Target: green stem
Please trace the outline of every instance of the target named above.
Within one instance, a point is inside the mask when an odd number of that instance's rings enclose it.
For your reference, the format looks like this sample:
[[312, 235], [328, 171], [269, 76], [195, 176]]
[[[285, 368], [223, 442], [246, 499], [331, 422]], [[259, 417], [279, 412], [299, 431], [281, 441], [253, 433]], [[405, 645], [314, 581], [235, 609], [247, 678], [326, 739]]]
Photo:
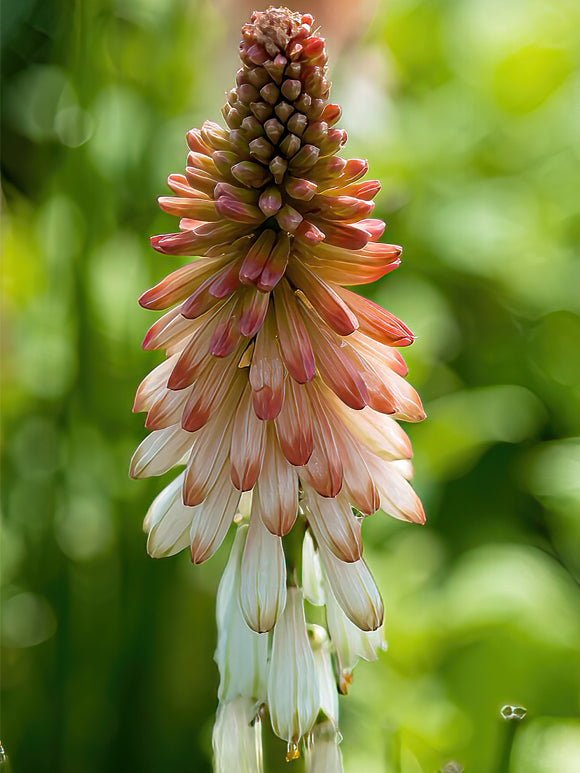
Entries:
[[503, 737], [501, 741], [499, 758], [497, 768], [497, 773], [509, 773], [512, 750], [516, 733], [527, 712], [525, 708], [521, 707], [505, 705], [500, 712], [504, 726]]
[[300, 514], [295, 524], [289, 533], [283, 537], [283, 546], [286, 562], [288, 582], [289, 585], [299, 585], [301, 581], [302, 569], [302, 546], [304, 537], [306, 530], [306, 521]]

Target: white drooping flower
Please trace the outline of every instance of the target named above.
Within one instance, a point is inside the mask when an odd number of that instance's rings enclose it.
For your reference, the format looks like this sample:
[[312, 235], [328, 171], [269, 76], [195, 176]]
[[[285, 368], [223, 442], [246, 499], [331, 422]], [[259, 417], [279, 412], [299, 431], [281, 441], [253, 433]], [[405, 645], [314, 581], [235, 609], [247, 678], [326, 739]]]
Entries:
[[152, 557], [158, 558], [172, 555], [179, 552], [189, 546], [189, 533], [191, 521], [191, 509], [183, 505], [181, 491], [184, 474], [181, 474], [165, 488], [158, 495], [152, 503], [143, 522], [144, 531], [148, 533], [147, 550]]
[[306, 773], [343, 773], [342, 758], [339, 746], [341, 737], [331, 722], [327, 721], [316, 725], [307, 742], [305, 755]]
[[382, 625], [384, 616], [384, 609], [382, 600], [373, 578], [366, 564], [362, 558], [350, 563], [344, 562], [337, 558], [333, 552], [329, 550], [313, 528], [317, 540], [321, 559], [327, 581], [336, 599], [350, 620], [359, 628], [364, 631], [372, 631], [377, 629]]
[[340, 692], [345, 694], [352, 679], [352, 671], [359, 658], [369, 661], [377, 660], [378, 650], [386, 650], [383, 626], [373, 631], [363, 631], [351, 622], [337, 602], [331, 590], [328, 588], [326, 600], [326, 621], [329, 635], [336, 651], [339, 673], [339, 684]]
[[338, 715], [339, 711], [338, 702], [337, 684], [333, 669], [331, 657], [331, 643], [325, 629], [317, 625], [311, 625], [310, 630], [310, 637], [312, 649], [314, 656], [320, 695], [320, 709], [332, 723], [338, 731]]
[[260, 717], [256, 715], [255, 705], [252, 701], [240, 696], [231, 701], [220, 702], [218, 709], [212, 737], [212, 743], [214, 754], [214, 773], [263, 773], [261, 730], [261, 722]]
[[254, 493], [248, 531], [242, 558], [240, 599], [242, 612], [247, 623], [253, 630], [261, 633], [271, 630], [286, 604], [286, 565], [281, 538], [271, 533], [264, 524], [260, 512], [260, 501], [258, 495]]
[[321, 606], [325, 604], [325, 594], [323, 584], [323, 577], [318, 553], [315, 548], [314, 544], [310, 531], [306, 531], [304, 536], [302, 550], [302, 586], [305, 599], [311, 604], [315, 606]]
[[286, 606], [274, 629], [268, 681], [268, 703], [273, 729], [280, 738], [287, 740], [289, 744], [297, 744], [302, 737], [311, 730], [320, 709], [320, 696], [315, 659], [310, 644], [305, 620], [302, 593], [297, 587], [290, 587], [288, 591]]
[[218, 641], [215, 656], [220, 675], [219, 701], [231, 701], [240, 695], [257, 703], [265, 702], [266, 696], [268, 644], [268, 635], [257, 633], [249, 628], [244, 619], [239, 602], [242, 552], [245, 544], [248, 527], [244, 525], [238, 527], [229, 559], [220, 582], [217, 596], [216, 613], [218, 632]]

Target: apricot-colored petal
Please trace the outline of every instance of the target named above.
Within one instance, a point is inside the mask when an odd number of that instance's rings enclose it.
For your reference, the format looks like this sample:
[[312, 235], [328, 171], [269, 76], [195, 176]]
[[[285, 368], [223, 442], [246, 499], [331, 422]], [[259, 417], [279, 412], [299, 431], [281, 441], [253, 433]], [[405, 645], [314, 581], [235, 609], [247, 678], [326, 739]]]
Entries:
[[373, 302], [345, 288], [337, 288], [337, 293], [352, 310], [358, 320], [360, 332], [382, 343], [393, 346], [406, 346], [412, 343], [414, 339], [412, 332], [396, 317]]
[[284, 457], [274, 430], [273, 426], [269, 426], [267, 432], [266, 447], [262, 469], [257, 485], [261, 506], [261, 517], [264, 524], [274, 535], [283, 536], [289, 532], [296, 520], [298, 509], [298, 477], [294, 468]]
[[362, 546], [360, 522], [355, 516], [347, 498], [342, 494], [334, 498], [327, 498], [319, 496], [314, 490], [305, 487], [304, 504], [307, 520], [337, 558], [346, 562], [354, 562], [361, 558], [362, 552]]
[[275, 420], [275, 426], [279, 442], [285, 457], [291, 464], [299, 466], [307, 463], [313, 451], [314, 443], [310, 410], [310, 401], [305, 387], [297, 383], [292, 379], [287, 379], [285, 387], [285, 396], [281, 411]]
[[230, 473], [233, 484], [241, 491], [247, 491], [253, 488], [257, 480], [261, 470], [265, 446], [266, 423], [258, 419], [253, 409], [251, 395], [251, 390], [248, 386], [241, 398], [234, 418], [230, 456]]
[[240, 498], [240, 492], [233, 487], [227, 473], [227, 465], [225, 465], [214, 486], [203, 503], [194, 508], [190, 532], [191, 551], [192, 563], [199, 564], [211, 557], [223, 542], [237, 509]]
[[231, 400], [230, 409], [234, 408], [245, 384], [243, 376], [236, 365], [240, 352], [238, 351], [228, 358], [220, 359], [208, 358], [204, 366], [197, 375], [189, 392], [187, 402], [184, 407], [181, 420], [182, 426], [190, 432], [194, 432], [206, 424], [212, 414], [226, 397]]
[[274, 305], [280, 348], [283, 360], [291, 376], [300, 383], [306, 383], [314, 377], [315, 371], [315, 361], [310, 340], [303, 321], [297, 301], [287, 281], [283, 280], [277, 286], [273, 292]]
[[200, 260], [182, 267], [168, 275], [160, 282], [141, 296], [139, 302], [142, 307], [157, 310], [164, 309], [187, 298], [193, 291], [219, 268], [222, 262], [214, 260]]
[[287, 275], [294, 286], [302, 291], [322, 318], [339, 335], [346, 336], [358, 329], [358, 321], [355, 315], [332, 286], [325, 282], [305, 265], [298, 257], [294, 257], [288, 267]]
[[343, 476], [343, 466], [330, 423], [323, 402], [320, 398], [316, 385], [309, 384], [306, 387], [311, 406], [311, 420], [314, 443], [313, 451], [306, 465], [301, 469], [300, 474], [321, 496], [334, 497], [341, 491]]
[[252, 338], [258, 333], [264, 321], [269, 304], [269, 293], [265, 293], [253, 288], [247, 288], [243, 295], [240, 310], [238, 325], [239, 332], [245, 337]]
[[341, 347], [341, 341], [332, 331], [317, 323], [315, 316], [310, 310], [305, 309], [304, 316], [308, 332], [315, 352], [317, 367], [321, 377], [324, 381], [340, 398], [347, 405], [355, 409], [361, 409], [368, 403], [369, 395], [361, 370], [360, 361], [351, 355], [355, 351], [347, 344]]
[[280, 412], [284, 398], [285, 369], [282, 361], [275, 334], [274, 312], [270, 310], [267, 315], [264, 324], [258, 333], [251, 359], [249, 378], [252, 391], [252, 401], [257, 417], [263, 420], [270, 420], [276, 418]]

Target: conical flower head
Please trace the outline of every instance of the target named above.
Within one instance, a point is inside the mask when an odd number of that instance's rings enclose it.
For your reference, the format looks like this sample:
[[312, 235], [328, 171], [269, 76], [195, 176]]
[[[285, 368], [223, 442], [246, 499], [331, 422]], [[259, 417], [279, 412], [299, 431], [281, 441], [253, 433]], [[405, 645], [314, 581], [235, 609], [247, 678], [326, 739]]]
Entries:
[[130, 473], [135, 477], [161, 474], [182, 463], [181, 501], [175, 487], [155, 505], [150, 546], [155, 555], [173, 554], [189, 540], [194, 563], [208, 559], [221, 544], [238, 507], [239, 493], [258, 488], [264, 527], [279, 538], [289, 531], [297, 518], [299, 489], [306, 491], [304, 515], [336, 558], [347, 563], [361, 560], [360, 523], [350, 506], [367, 516], [381, 507], [396, 517], [422, 523], [423, 509], [397, 462], [412, 455], [407, 437], [391, 417], [415, 421], [424, 417], [419, 397], [404, 379], [407, 370], [395, 347], [411, 344], [412, 333], [392, 315], [343, 287], [373, 281], [399, 265], [400, 247], [377, 242], [385, 224], [369, 217], [379, 185], [376, 181], [359, 181], [368, 168], [365, 161], [336, 156], [346, 139], [345, 131], [333, 128], [340, 116], [339, 106], [329, 103], [324, 41], [312, 33], [313, 18], [281, 8], [255, 13], [244, 28], [240, 52], [242, 64], [223, 112], [228, 129], [209, 122], [189, 132], [186, 175], [170, 175], [169, 184], [176, 196], [160, 198], [161, 208], [180, 217], [180, 232], [152, 238], [152, 244], [163, 253], [201, 256], [175, 271], [141, 298], [142, 305], [156, 310], [176, 305], [154, 324], [143, 343], [146, 349], [164, 348], [168, 358], [142, 382], [134, 407], [148, 412], [146, 425], [153, 431], [135, 453]]

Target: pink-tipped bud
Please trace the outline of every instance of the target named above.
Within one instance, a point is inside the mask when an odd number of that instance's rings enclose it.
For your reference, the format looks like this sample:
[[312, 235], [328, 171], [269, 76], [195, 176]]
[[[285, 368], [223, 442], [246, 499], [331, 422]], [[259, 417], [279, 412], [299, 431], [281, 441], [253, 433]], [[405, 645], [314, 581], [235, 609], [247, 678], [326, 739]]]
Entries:
[[295, 103], [295, 108], [304, 114], [308, 115], [312, 104], [312, 98], [308, 92], [303, 91], [299, 98]]
[[271, 185], [261, 195], [258, 203], [259, 207], [266, 217], [274, 216], [282, 206], [282, 198], [279, 187]]
[[280, 156], [276, 156], [269, 164], [269, 169], [273, 177], [276, 184], [279, 185], [282, 181], [288, 167], [288, 162]]
[[239, 201], [226, 196], [222, 196], [216, 201], [215, 206], [216, 210], [224, 217], [235, 222], [242, 223], [246, 223], [250, 224], [259, 222], [262, 218], [262, 214], [259, 208]]
[[237, 90], [238, 98], [241, 102], [247, 105], [251, 103], [256, 101], [259, 97], [259, 92], [256, 87], [249, 83], [245, 83], [239, 86]]
[[211, 121], [205, 121], [201, 129], [201, 135], [204, 142], [213, 149], [228, 149], [230, 144], [228, 132], [217, 124]]
[[263, 65], [267, 61], [268, 57], [266, 53], [262, 48], [257, 45], [253, 45], [245, 52], [247, 57], [253, 64], [258, 65]]
[[212, 281], [208, 288], [208, 293], [217, 299], [224, 299], [237, 289], [240, 283], [239, 278], [239, 264], [236, 262], [226, 266], [214, 276]]
[[235, 108], [229, 108], [226, 106], [222, 109], [222, 113], [227, 124], [230, 129], [235, 129], [240, 127], [244, 116]]
[[240, 279], [243, 284], [252, 284], [260, 276], [269, 256], [276, 239], [276, 235], [273, 230], [267, 229], [260, 234], [248, 250], [245, 256], [240, 269]]
[[220, 174], [225, 177], [229, 177], [231, 168], [239, 159], [235, 152], [219, 150], [213, 153], [212, 158], [214, 164]]
[[186, 167], [185, 174], [188, 184], [195, 190], [211, 196], [212, 195], [217, 181], [214, 175], [191, 167]]
[[271, 105], [275, 105], [277, 103], [280, 93], [279, 88], [273, 83], [267, 83], [260, 91], [260, 95], [265, 101]]
[[306, 116], [299, 112], [295, 112], [288, 120], [287, 125], [288, 130], [297, 136], [302, 137], [306, 128], [308, 124]]
[[263, 292], [271, 292], [284, 275], [288, 262], [290, 250], [290, 239], [288, 235], [282, 232], [278, 234], [277, 240], [259, 277], [256, 282], [256, 286]]
[[289, 205], [287, 203], [277, 215], [276, 218], [279, 224], [282, 229], [294, 233], [304, 218], [298, 211]]
[[250, 140], [255, 137], [264, 136], [264, 130], [261, 122], [253, 115], [249, 115], [243, 120], [240, 128], [245, 134], [248, 140]]
[[356, 183], [345, 187], [342, 190], [343, 195], [352, 196], [359, 199], [368, 200], [372, 200], [377, 195], [381, 188], [380, 182], [376, 180], [370, 180], [359, 183]]
[[318, 143], [320, 148], [321, 155], [333, 155], [346, 143], [347, 137], [346, 131], [338, 129], [330, 129], [327, 133], [326, 137]]
[[227, 356], [232, 353], [239, 340], [239, 333], [236, 324], [236, 316], [233, 314], [228, 317], [217, 322], [210, 340], [208, 349], [208, 353], [214, 356], [222, 358]]
[[341, 184], [346, 184], [360, 179], [368, 170], [368, 161], [364, 159], [348, 159], [346, 162], [341, 178]]
[[279, 145], [280, 149], [287, 159], [292, 158], [299, 150], [301, 146], [300, 139], [296, 136], [292, 134], [287, 134], [285, 138], [281, 141]]
[[250, 151], [250, 154], [259, 161], [268, 164], [274, 151], [272, 144], [264, 137], [258, 137], [250, 142], [248, 146]]
[[316, 37], [311, 37], [305, 41], [303, 45], [303, 49], [305, 56], [311, 59], [316, 59], [324, 53], [324, 39]]
[[321, 203], [319, 203], [321, 215], [328, 218], [339, 217], [345, 222], [355, 222], [359, 220], [372, 212], [375, 204], [371, 201], [367, 201], [348, 196], [322, 196], [316, 201]]
[[348, 162], [337, 156], [329, 156], [319, 160], [309, 176], [317, 183], [329, 183], [338, 184], [341, 175]]
[[294, 61], [302, 54], [303, 49], [302, 45], [295, 41], [291, 43], [289, 48], [287, 52], [291, 60]]
[[301, 92], [302, 88], [302, 84], [300, 80], [296, 80], [288, 79], [283, 82], [281, 86], [281, 91], [284, 97], [291, 102], [295, 101], [299, 96]]
[[286, 190], [291, 197], [297, 199], [304, 201], [310, 201], [317, 192], [317, 185], [309, 180], [288, 176], [286, 179], [285, 184]]
[[199, 129], [192, 129], [186, 133], [186, 138], [187, 144], [191, 151], [204, 154], [208, 152], [209, 148], [203, 140]]
[[307, 220], [303, 220], [296, 230], [295, 235], [297, 239], [312, 247], [321, 242], [325, 239], [325, 233], [316, 226]]
[[279, 140], [282, 136], [284, 132], [284, 127], [282, 123], [275, 118], [272, 118], [264, 122], [264, 129], [268, 137], [273, 144], [277, 144]]
[[285, 67], [287, 63], [287, 59], [281, 55], [277, 55], [273, 61], [266, 62], [264, 66], [265, 69], [275, 82], [277, 84], [281, 83]]
[[269, 175], [266, 169], [260, 165], [249, 161], [245, 161], [236, 164], [231, 167], [231, 173], [236, 179], [244, 185], [251, 187], [258, 188], [267, 182]]
[[257, 191], [245, 188], [225, 182], [221, 182], [216, 185], [212, 196], [216, 199], [225, 196], [235, 200], [249, 204], [257, 204], [258, 195]]
[[338, 247], [351, 250], [358, 250], [364, 247], [369, 241], [370, 237], [368, 233], [357, 225], [349, 225], [327, 221], [323, 222], [322, 227], [326, 236], [326, 243]]
[[266, 69], [261, 67], [255, 67], [257, 68], [252, 68], [246, 71], [247, 81], [253, 85], [258, 91], [271, 80]]
[[318, 145], [327, 136], [328, 130], [328, 125], [322, 121], [317, 121], [310, 124], [304, 134], [303, 138], [305, 142], [307, 142]]
[[335, 104], [327, 104], [324, 108], [322, 114], [321, 119], [326, 122], [328, 126], [332, 126], [340, 119], [342, 111], [339, 105]]
[[255, 102], [250, 105], [250, 109], [257, 120], [262, 123], [270, 116], [271, 116], [273, 111], [272, 106], [264, 102]]
[[294, 109], [289, 103], [285, 102], [279, 102], [275, 107], [274, 111], [282, 123], [286, 124], [290, 116], [294, 113]]
[[316, 163], [320, 155], [320, 151], [318, 147], [312, 144], [306, 144], [301, 149], [291, 160], [290, 167], [292, 174], [296, 176], [300, 176], [310, 170]]
[[370, 241], [375, 242], [383, 235], [385, 228], [385, 222], [379, 219], [366, 219], [358, 221], [357, 226], [365, 231], [369, 236]]

